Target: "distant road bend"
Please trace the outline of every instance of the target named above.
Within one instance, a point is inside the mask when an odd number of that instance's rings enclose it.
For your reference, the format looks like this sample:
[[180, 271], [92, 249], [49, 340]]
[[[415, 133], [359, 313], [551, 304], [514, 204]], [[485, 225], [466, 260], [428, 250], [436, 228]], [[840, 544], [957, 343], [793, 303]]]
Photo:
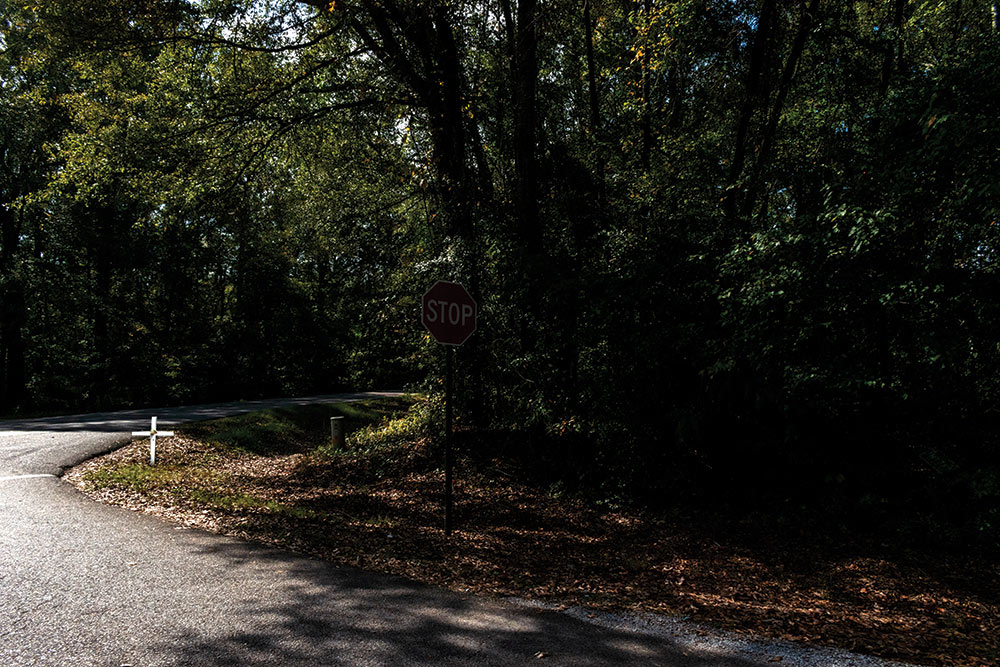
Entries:
[[593, 614], [580, 609], [560, 610], [521, 602], [479, 598], [436, 589], [399, 578], [340, 567], [275, 549], [174, 525], [153, 517], [93, 502], [57, 477], [68, 467], [128, 442], [131, 431], [148, 429], [150, 416], [157, 415], [160, 427], [274, 407], [396, 395], [400, 392], [374, 392], [186, 407], [150, 409], [0, 422], [0, 666], [121, 667], [244, 665], [662, 665], [690, 667], [772, 665], [781, 657], [783, 665], [874, 666], [888, 663], [843, 652], [807, 649], [788, 644], [753, 643], [718, 633], [698, 636], [691, 625], [666, 619]]

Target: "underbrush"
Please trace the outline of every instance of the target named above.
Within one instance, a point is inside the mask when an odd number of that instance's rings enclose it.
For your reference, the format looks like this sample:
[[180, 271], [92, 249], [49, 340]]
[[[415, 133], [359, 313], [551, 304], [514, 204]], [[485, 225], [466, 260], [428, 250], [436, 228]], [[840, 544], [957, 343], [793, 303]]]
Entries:
[[378, 452], [384, 452], [427, 440], [433, 427], [435, 402], [427, 400], [420, 400], [410, 403], [405, 412], [396, 411], [377, 421], [372, 421], [357, 428], [351, 429], [345, 439], [345, 448], [339, 448], [329, 441], [313, 450], [316, 457], [327, 458], [342, 456], [346, 453], [357, 454], [374, 454]]

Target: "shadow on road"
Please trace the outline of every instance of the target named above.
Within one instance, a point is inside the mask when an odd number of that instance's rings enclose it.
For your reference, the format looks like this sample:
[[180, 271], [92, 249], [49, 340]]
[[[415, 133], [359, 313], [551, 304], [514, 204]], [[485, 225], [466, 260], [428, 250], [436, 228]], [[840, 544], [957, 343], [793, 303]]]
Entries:
[[211, 639], [190, 632], [162, 648], [163, 654], [176, 656], [176, 664], [233, 666], [262, 665], [387, 665], [506, 664], [627, 665], [650, 664], [695, 667], [707, 666], [748, 667], [755, 663], [701, 650], [687, 656], [682, 641], [600, 627], [553, 610], [466, 597], [399, 578], [329, 565], [320, 561], [310, 561], [262, 547], [230, 543], [209, 548], [215, 555], [231, 558], [235, 567], [250, 560], [281, 572], [289, 581], [286, 598], [293, 602], [258, 600], [247, 604], [229, 624], [246, 627], [245, 631]]

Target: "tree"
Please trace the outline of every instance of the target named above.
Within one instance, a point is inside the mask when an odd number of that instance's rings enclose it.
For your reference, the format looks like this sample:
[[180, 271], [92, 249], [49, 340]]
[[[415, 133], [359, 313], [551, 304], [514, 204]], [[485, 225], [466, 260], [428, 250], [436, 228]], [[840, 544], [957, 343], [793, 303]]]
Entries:
[[[400, 0], [135, 3], [76, 1], [16, 8], [4, 25], [4, 100], [2, 354], [6, 410], [19, 394], [35, 406], [202, 399], [250, 393], [298, 392], [382, 380], [434, 389], [438, 360], [413, 316], [420, 293], [441, 276], [466, 280], [479, 301], [485, 322], [463, 353], [474, 368], [468, 410], [486, 433], [508, 433], [523, 453], [565, 482], [610, 498], [657, 500], [710, 487], [759, 496], [744, 480], [772, 478], [781, 492], [871, 495], [900, 480], [897, 497], [945, 487], [986, 507], [998, 476], [988, 448], [917, 439], [962, 414], [976, 430], [995, 416], [997, 312], [988, 296], [996, 289], [996, 140], [991, 117], [998, 44], [989, 3], [858, 3], [743, 1], [484, 0], [469, 4]], [[927, 473], [925, 460], [968, 461], [989, 472], [974, 477]], [[797, 491], [780, 482], [791, 472], [803, 483]]]

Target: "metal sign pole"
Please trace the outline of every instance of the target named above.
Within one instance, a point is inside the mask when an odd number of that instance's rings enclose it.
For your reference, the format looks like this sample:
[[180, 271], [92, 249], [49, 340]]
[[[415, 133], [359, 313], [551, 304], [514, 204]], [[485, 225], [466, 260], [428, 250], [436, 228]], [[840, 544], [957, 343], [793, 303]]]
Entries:
[[421, 321], [438, 343], [446, 346], [445, 443], [445, 534], [449, 537], [452, 531], [453, 474], [453, 427], [454, 347], [462, 345], [477, 329], [477, 304], [461, 284], [445, 281], [437, 281], [424, 295], [421, 301]]
[[452, 428], [454, 357], [454, 346], [446, 345], [446, 386], [445, 411], [445, 535], [450, 537], [452, 530], [452, 506], [453, 502], [452, 493]]

